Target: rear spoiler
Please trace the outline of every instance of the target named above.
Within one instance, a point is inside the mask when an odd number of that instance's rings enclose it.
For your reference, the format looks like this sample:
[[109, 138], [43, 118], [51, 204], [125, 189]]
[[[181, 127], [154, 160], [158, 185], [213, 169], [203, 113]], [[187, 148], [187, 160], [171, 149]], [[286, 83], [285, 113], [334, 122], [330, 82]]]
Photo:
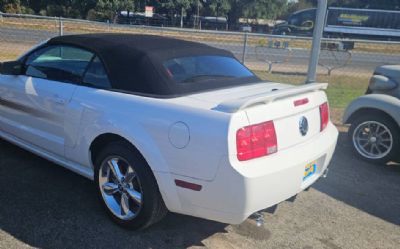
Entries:
[[268, 104], [276, 100], [285, 98], [301, 94], [308, 92], [323, 90], [327, 89], [328, 85], [327, 83], [315, 83], [311, 84], [300, 86], [291, 87], [257, 95], [248, 96], [241, 98], [226, 101], [221, 103], [212, 110], [214, 110], [229, 113], [234, 113], [255, 105], [264, 104]]

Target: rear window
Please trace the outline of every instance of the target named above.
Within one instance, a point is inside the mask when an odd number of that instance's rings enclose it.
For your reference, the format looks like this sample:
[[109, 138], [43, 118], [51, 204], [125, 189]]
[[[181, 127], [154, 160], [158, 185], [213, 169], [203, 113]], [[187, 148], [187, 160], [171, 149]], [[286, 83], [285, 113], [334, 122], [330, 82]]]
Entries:
[[208, 81], [216, 81], [238, 79], [242, 78], [255, 77], [255, 75], [248, 69], [235, 59], [230, 57], [210, 55], [204, 56], [195, 56], [175, 58], [167, 60], [163, 64], [167, 74], [174, 82], [183, 84], [188, 83], [192, 83]]

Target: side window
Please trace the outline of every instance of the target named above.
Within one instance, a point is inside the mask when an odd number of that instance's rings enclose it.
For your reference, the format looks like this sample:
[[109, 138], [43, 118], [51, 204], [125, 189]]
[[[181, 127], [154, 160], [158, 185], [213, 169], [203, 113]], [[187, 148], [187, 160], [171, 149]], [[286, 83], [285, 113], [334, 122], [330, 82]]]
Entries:
[[69, 46], [59, 45], [61, 46], [51, 46], [40, 49], [36, 51], [28, 57], [25, 65], [26, 69], [26, 75], [29, 76], [57, 81], [75, 83], [80, 83], [84, 72], [94, 55], [90, 52], [82, 49]]
[[294, 14], [296, 15], [292, 15], [289, 20], [289, 24], [295, 26], [300, 26], [300, 18], [299, 20], [300, 15], [298, 14]]
[[96, 56], [93, 60], [89, 66], [87, 71], [83, 79], [83, 83], [96, 87], [101, 88], [111, 88], [111, 84], [110, 83], [106, 72], [102, 63], [100, 59]]
[[301, 25], [303, 27], [307, 27], [307, 23], [312, 22], [314, 22], [315, 16], [313, 16], [313, 12], [311, 11], [306, 11], [304, 12], [303, 12], [300, 18], [301, 22], [300, 26]]

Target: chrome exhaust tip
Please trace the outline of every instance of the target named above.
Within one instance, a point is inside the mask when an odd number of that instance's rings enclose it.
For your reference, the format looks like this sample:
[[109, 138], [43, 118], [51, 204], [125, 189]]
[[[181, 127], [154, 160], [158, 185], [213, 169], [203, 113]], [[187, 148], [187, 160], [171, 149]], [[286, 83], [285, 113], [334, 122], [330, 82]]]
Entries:
[[265, 222], [264, 216], [261, 212], [257, 212], [253, 214], [250, 217], [250, 219], [254, 220], [256, 222], [256, 226], [259, 227], [263, 226]]
[[325, 172], [324, 170], [322, 177], [324, 178], [328, 178], [327, 177], [329, 171], [328, 167], [326, 170], [325, 168]]

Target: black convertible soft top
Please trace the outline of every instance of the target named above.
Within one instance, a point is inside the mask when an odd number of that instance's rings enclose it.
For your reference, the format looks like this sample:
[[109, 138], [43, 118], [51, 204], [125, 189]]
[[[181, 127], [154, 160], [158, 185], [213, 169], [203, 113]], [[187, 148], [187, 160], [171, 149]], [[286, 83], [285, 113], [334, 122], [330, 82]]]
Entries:
[[[196, 92], [206, 91], [210, 89], [227, 87], [239, 83], [229, 81], [196, 83], [184, 84], [180, 84], [172, 81], [163, 67], [163, 62], [168, 59], [200, 55], [217, 55], [234, 58], [233, 54], [225, 50], [215, 48], [204, 44], [164, 37], [149, 35], [103, 33], [99, 34], [86, 34], [61, 36], [50, 39], [46, 44], [53, 45], [60, 44], [76, 46], [89, 50], [97, 54], [102, 61], [109, 77], [113, 89], [144, 95], [150, 95], [156, 97], [170, 97], [183, 95]], [[259, 79], [255, 77], [242, 83], [253, 83]]]

